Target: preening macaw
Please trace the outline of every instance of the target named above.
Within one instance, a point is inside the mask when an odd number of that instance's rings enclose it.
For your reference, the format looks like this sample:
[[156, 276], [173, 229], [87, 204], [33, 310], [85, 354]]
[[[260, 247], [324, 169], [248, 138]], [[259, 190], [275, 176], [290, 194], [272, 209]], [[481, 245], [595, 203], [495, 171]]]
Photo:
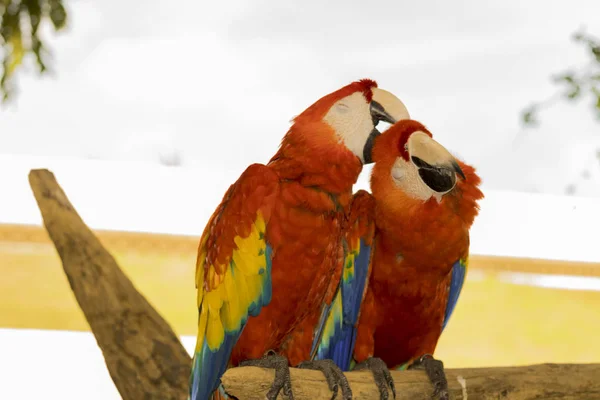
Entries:
[[447, 398], [448, 392], [442, 363], [432, 357], [439, 338], [456, 305], [467, 271], [469, 248], [469, 230], [478, 212], [477, 201], [484, 196], [479, 189], [480, 179], [473, 168], [457, 160], [443, 147], [433, 139], [431, 133], [419, 122], [412, 120], [402, 120], [392, 126], [374, 141], [372, 158], [374, 165], [371, 177], [371, 202], [367, 193], [362, 191], [356, 194], [367, 208], [363, 208], [363, 215], [374, 215], [375, 237], [369, 246], [371, 231], [364, 231], [356, 237], [361, 237], [360, 253], [368, 256], [356, 258], [346, 265], [357, 271], [367, 271], [359, 276], [369, 281], [361, 306], [355, 343], [344, 338], [343, 328], [351, 332], [356, 319], [334, 317], [338, 315], [357, 315], [357, 299], [362, 297], [362, 285], [356, 284], [358, 291], [351, 290], [343, 291], [340, 301], [334, 300], [327, 323], [335, 328], [323, 329], [324, 333], [317, 337], [317, 346], [323, 357], [341, 361], [340, 369], [349, 369], [348, 354], [353, 354], [354, 369], [371, 369], [383, 399], [388, 399], [388, 386], [395, 397], [395, 389], [388, 368], [424, 367], [435, 387], [435, 394], [441, 399]]
[[[372, 142], [380, 134], [376, 128], [379, 121], [393, 122], [409, 117], [404, 104], [391, 93], [378, 88], [374, 81], [365, 79], [350, 84], [320, 99], [295, 118], [278, 151], [267, 165], [255, 164], [249, 166], [229, 189], [209, 221], [200, 240], [196, 269], [197, 305], [199, 313], [197, 341], [190, 380], [190, 399], [197, 400], [226, 396], [219, 388], [221, 376], [229, 365], [254, 365], [276, 369], [276, 379], [267, 397], [274, 400], [281, 389], [292, 398], [288, 363], [296, 365], [310, 357], [314, 329], [329, 309], [341, 276], [344, 253], [342, 231], [352, 198], [352, 188], [364, 164], [370, 162]], [[312, 362], [302, 367], [322, 370], [330, 382], [337, 374], [327, 362]]]

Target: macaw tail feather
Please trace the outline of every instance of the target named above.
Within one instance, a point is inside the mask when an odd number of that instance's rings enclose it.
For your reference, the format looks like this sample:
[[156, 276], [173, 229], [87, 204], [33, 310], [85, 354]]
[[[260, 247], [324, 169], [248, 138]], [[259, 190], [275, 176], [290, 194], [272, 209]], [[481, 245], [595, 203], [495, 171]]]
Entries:
[[343, 371], [349, 371], [353, 354], [351, 352], [354, 348], [356, 337], [356, 329], [352, 326], [347, 326], [347, 325], [343, 327], [341, 337], [343, 338], [336, 344], [333, 356], [333, 360], [339, 368]]
[[219, 385], [219, 389], [214, 392], [213, 391], [212, 399], [210, 400], [230, 400], [230, 397], [226, 394], [224, 389], [222, 385]]
[[190, 387], [190, 400], [205, 400], [214, 399], [225, 399], [228, 397], [214, 397], [217, 395], [222, 396], [226, 396], [220, 384], [220, 378], [224, 373], [227, 368], [229, 357], [235, 343], [236, 343], [240, 333], [230, 334], [226, 334], [223, 343], [216, 352], [211, 351], [204, 341], [200, 351], [195, 353], [192, 369]]
[[332, 359], [341, 371], [350, 371], [357, 331], [357, 326], [361, 304], [368, 274], [370, 255], [370, 248], [362, 238], [354, 243], [353, 250], [346, 258], [343, 274], [339, 287], [331, 304], [325, 307], [314, 338], [311, 354], [313, 359], [317, 360]]
[[324, 327], [319, 329], [324, 331], [321, 337], [321, 345], [316, 349], [315, 360], [331, 359], [343, 371], [350, 371], [357, 330], [353, 324], [347, 324], [343, 322], [342, 295], [341, 289], [336, 295], [329, 309], [327, 312], [329, 316], [324, 322]]

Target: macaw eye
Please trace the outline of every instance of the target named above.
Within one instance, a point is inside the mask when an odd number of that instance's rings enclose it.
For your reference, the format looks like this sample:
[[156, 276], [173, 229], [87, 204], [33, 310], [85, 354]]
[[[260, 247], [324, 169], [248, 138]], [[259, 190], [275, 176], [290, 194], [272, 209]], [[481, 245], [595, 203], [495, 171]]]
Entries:
[[345, 114], [349, 112], [350, 108], [349, 106], [343, 103], [340, 103], [336, 105], [336, 111], [342, 114]]

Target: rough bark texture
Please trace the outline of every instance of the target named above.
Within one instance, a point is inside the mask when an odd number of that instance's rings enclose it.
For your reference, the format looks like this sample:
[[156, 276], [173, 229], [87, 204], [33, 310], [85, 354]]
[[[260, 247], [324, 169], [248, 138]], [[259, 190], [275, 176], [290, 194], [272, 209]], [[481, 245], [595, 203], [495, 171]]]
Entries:
[[[124, 400], [187, 399], [191, 359], [168, 324], [136, 289], [111, 256], [79, 216], [56, 181], [54, 175], [47, 170], [32, 170], [29, 176], [30, 183], [43, 217], [45, 227], [61, 258], [68, 281], [102, 351], [110, 374]], [[500, 399], [528, 400], [533, 399], [571, 399], [600, 400], [600, 364], [572, 365], [543, 364], [534, 366], [502, 368], [452, 369], [446, 371], [453, 399], [475, 400]], [[264, 399], [274, 377], [274, 371], [251, 367], [229, 369], [222, 378], [226, 392], [240, 400]], [[329, 400], [331, 396], [322, 373], [316, 371], [291, 369], [293, 389], [296, 400]], [[391, 373], [395, 381], [398, 399], [430, 399], [432, 389], [423, 371], [396, 371]], [[379, 398], [376, 387], [369, 372], [349, 372], [347, 376], [353, 391], [354, 400]]]
[[[600, 399], [600, 364], [544, 364], [532, 366], [499, 368], [452, 369], [446, 371], [452, 400], [496, 400], [500, 399], [515, 400], [551, 399], [588, 400]], [[226, 392], [242, 400], [263, 400], [274, 377], [274, 372], [254, 367], [242, 367], [228, 370], [222, 379]], [[291, 374], [294, 395], [296, 400], [331, 400], [331, 394], [321, 373], [316, 371], [292, 369]], [[421, 399], [431, 399], [432, 389], [423, 371], [393, 371], [392, 375], [395, 382], [397, 395], [396, 400]], [[353, 400], [379, 399], [377, 389], [369, 372], [350, 372], [346, 374], [353, 392]], [[281, 392], [278, 398], [285, 399]]]
[[110, 375], [123, 399], [127, 400], [156, 399], [186, 399], [191, 362], [190, 357], [169, 325], [137, 290], [112, 257], [82, 220], [56, 181], [54, 175], [46, 170], [32, 170], [29, 176], [29, 181], [42, 215], [46, 229], [57, 250], [70, 285], [103, 353]]

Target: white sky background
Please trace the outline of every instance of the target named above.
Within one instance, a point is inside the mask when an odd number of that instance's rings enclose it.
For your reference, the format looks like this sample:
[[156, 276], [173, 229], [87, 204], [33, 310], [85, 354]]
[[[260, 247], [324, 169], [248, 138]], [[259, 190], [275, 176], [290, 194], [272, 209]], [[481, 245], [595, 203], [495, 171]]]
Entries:
[[[54, 55], [55, 75], [41, 80], [32, 74], [21, 75], [19, 101], [8, 110], [0, 110], [0, 153], [156, 161], [160, 151], [180, 150], [186, 165], [231, 171], [231, 182], [251, 162], [266, 162], [275, 151], [292, 118], [318, 98], [358, 78], [371, 77], [404, 100], [414, 118], [426, 123], [437, 139], [462, 158], [477, 167], [487, 188], [532, 191], [562, 194], [569, 183], [578, 183], [577, 195], [600, 196], [600, 167], [594, 151], [600, 144], [600, 127], [587, 105], [560, 104], [541, 114], [542, 126], [513, 143], [521, 130], [519, 116], [522, 108], [555, 92], [549, 76], [587, 61], [585, 50], [571, 41], [572, 32], [585, 25], [591, 34], [600, 35], [600, 1], [494, 1], [490, 0], [401, 2], [331, 1], [253, 1], [201, 2], [190, 0], [130, 0], [70, 0], [71, 28], [50, 42]], [[591, 179], [581, 179], [582, 169], [592, 167]]]

